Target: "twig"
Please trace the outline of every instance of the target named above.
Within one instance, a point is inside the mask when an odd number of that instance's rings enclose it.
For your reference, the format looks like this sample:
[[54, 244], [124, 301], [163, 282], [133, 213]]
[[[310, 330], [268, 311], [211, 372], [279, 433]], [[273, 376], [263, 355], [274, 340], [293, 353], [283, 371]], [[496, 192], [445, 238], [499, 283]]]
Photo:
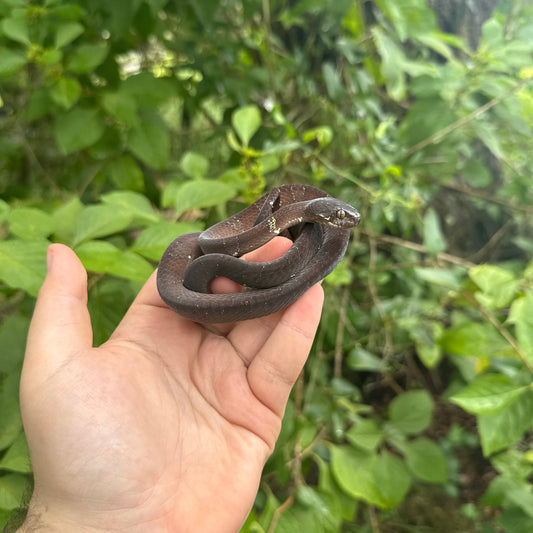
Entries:
[[533, 77], [529, 77], [518, 82], [510, 89], [500, 96], [496, 97], [467, 115], [459, 119], [411, 147], [404, 153], [405, 157], [409, 157], [418, 151], [432, 144], [435, 144], [441, 140], [450, 133], [464, 126], [478, 117], [510, 96], [524, 86], [533, 80]]
[[[396, 237], [382, 234], [376, 234], [364, 229], [358, 230], [372, 239], [376, 239], [382, 242], [387, 242], [393, 244], [422, 253], [426, 254], [428, 253], [423, 245]], [[476, 266], [476, 264], [460, 257], [445, 253], [439, 253], [435, 256], [437, 261], [442, 261], [462, 266], [466, 268], [472, 268]]]
[[333, 374], [335, 378], [341, 378], [342, 373], [343, 344], [346, 321], [346, 310], [348, 303], [349, 291], [349, 287], [345, 286], [343, 290], [342, 296], [338, 311], [338, 319], [335, 344], [334, 363], [334, 370]]
[[453, 190], [485, 200], [485, 201], [501, 205], [509, 208], [513, 210], [523, 211], [527, 213], [533, 214], [533, 206], [522, 204], [518, 204], [508, 200], [496, 197], [483, 191], [474, 189], [456, 184], [447, 183], [445, 184], [441, 183], [436, 180], [432, 180], [430, 182], [448, 189]]
[[495, 316], [487, 309], [478, 302], [473, 295], [463, 290], [462, 295], [482, 313], [497, 330], [500, 334], [511, 346], [515, 351], [529, 371], [531, 373], [533, 373], [533, 366], [529, 361], [516, 340]]
[[294, 502], [294, 496], [290, 495], [273, 513], [272, 519], [268, 529], [266, 533], [274, 533], [275, 530], [280, 517], [283, 512], [291, 507]]

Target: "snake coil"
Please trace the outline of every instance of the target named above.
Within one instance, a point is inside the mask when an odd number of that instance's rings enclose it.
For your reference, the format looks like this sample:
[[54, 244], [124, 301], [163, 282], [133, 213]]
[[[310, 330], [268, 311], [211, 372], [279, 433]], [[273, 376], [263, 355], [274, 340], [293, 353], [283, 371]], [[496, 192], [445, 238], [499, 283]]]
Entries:
[[[202, 323], [219, 323], [240, 321], [261, 317], [283, 309], [292, 303], [313, 285], [328, 275], [338, 264], [344, 255], [349, 241], [350, 229], [359, 223], [360, 215], [355, 208], [328, 195], [323, 191], [312, 186], [293, 184], [275, 188], [242, 211], [203, 231], [181, 235], [172, 242], [162, 256], [157, 273], [157, 285], [160, 296], [169, 307], [185, 318]], [[243, 260], [240, 256], [261, 246], [278, 235], [286, 235], [294, 241], [290, 249], [281, 257], [270, 262], [256, 263]], [[209, 289], [210, 281], [217, 276], [225, 276], [244, 286], [243, 292], [225, 294], [212, 294]]]

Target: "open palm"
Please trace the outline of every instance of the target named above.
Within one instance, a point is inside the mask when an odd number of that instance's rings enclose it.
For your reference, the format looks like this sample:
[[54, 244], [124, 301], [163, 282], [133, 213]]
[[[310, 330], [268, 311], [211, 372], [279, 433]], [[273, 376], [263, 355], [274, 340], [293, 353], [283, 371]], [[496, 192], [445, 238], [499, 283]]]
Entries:
[[[31, 326], [21, 385], [21, 406], [35, 474], [35, 485], [28, 520], [54, 531], [108, 531], [237, 532], [254, 500], [263, 466], [275, 445], [289, 392], [307, 357], [320, 315], [323, 294], [317, 285], [286, 310], [264, 318], [209, 329], [181, 318], [163, 304], [156, 290], [155, 275], [148, 280], [108, 343], [92, 349], [92, 331], [86, 305], [86, 273], [75, 254], [63, 245], [52, 245], [49, 252], [49, 272], [41, 290]], [[255, 260], [269, 260], [280, 255], [288, 246], [281, 237], [256, 252]], [[229, 280], [218, 280], [220, 293], [228, 289]]]

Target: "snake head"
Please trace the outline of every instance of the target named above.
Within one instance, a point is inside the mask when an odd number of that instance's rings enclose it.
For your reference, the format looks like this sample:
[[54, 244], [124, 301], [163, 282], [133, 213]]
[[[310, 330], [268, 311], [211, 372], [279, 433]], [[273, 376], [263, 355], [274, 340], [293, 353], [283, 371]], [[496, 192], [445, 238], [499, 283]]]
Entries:
[[329, 197], [324, 197], [309, 201], [305, 211], [312, 221], [315, 222], [339, 228], [346, 229], [356, 226], [360, 222], [361, 216], [359, 212], [352, 206], [335, 198]]

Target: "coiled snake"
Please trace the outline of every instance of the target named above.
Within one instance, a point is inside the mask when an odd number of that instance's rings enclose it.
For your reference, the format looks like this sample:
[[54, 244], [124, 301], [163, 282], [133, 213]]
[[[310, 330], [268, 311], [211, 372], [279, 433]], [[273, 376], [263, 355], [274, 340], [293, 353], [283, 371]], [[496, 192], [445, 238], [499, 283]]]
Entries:
[[[169, 307], [185, 318], [202, 323], [219, 323], [240, 321], [264, 316], [283, 309], [292, 303], [313, 285], [328, 275], [340, 262], [348, 245], [350, 229], [359, 223], [360, 215], [356, 209], [314, 187], [296, 184], [283, 186], [274, 189], [240, 212], [202, 232], [189, 233], [178, 237], [171, 243], [162, 256], [157, 273], [157, 285], [160, 296]], [[270, 262], [256, 263], [243, 260], [240, 256], [259, 247], [280, 234], [292, 238], [293, 244], [283, 256]], [[225, 276], [244, 286], [243, 292], [225, 294], [211, 294], [209, 288], [210, 281], [216, 276]]]

